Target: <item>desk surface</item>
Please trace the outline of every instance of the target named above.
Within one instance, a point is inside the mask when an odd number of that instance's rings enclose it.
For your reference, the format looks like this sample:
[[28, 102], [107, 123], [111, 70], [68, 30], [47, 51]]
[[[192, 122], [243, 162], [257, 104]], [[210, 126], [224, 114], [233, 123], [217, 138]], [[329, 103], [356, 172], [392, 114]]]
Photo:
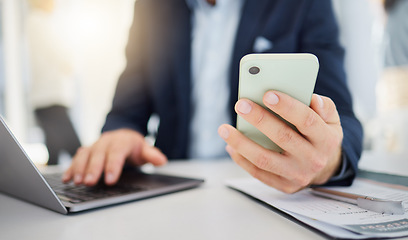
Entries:
[[67, 216], [12, 198], [0, 193], [0, 239], [10, 240], [31, 239], [53, 240], [64, 239], [70, 240], [75, 239], [178, 239], [198, 239], [232, 239], [236, 240], [245, 239], [311, 239], [315, 240], [324, 238], [316, 233], [280, 215], [269, 208], [244, 195], [225, 186], [224, 181], [231, 178], [250, 176], [230, 160], [214, 160], [212, 161], [200, 161], [172, 162], [166, 166], [159, 169], [159, 172], [206, 179], [205, 184], [198, 188], [145, 200], [128, 203]]
[[44, 240], [53, 239], [101, 239], [190, 239], [269, 239], [277, 237], [281, 239], [324, 239], [319, 235], [289, 220], [261, 204], [232, 189], [227, 188], [224, 184], [224, 179], [249, 176], [230, 160], [212, 161], [201, 161], [173, 162], [159, 169], [159, 172], [177, 174], [185, 176], [206, 178], [205, 184], [198, 188], [150, 199], [128, 203], [67, 216], [0, 194], [0, 239], [40, 239]]

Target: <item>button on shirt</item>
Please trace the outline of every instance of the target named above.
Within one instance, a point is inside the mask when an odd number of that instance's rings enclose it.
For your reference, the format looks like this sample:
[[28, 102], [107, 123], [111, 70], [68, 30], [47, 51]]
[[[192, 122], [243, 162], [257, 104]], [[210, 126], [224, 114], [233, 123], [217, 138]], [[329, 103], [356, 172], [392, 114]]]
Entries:
[[228, 156], [225, 150], [225, 143], [218, 135], [217, 130], [220, 125], [224, 123], [231, 123], [231, 119], [228, 108], [228, 103], [230, 95], [229, 78], [229, 72], [235, 39], [241, 15], [241, 11], [243, 4], [243, 0], [217, 0], [216, 5], [212, 6], [204, 0], [186, 0], [193, 11], [192, 21], [193, 25], [192, 36], [192, 60], [191, 64], [192, 74], [192, 119], [190, 127], [190, 148], [188, 152], [188, 158], [216, 158]]

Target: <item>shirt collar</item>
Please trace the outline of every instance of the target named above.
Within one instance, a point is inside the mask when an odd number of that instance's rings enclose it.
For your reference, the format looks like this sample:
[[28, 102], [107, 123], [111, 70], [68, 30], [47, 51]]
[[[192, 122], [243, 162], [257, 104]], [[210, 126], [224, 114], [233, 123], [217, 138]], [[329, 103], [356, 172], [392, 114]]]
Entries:
[[198, 5], [199, 3], [197, 2], [201, 0], [186, 0], [186, 2], [189, 8], [192, 9], [196, 8]]
[[201, 6], [201, 8], [204, 4], [210, 6], [208, 3], [204, 2], [204, 0], [186, 0], [186, 2], [188, 6], [190, 9], [194, 9]]

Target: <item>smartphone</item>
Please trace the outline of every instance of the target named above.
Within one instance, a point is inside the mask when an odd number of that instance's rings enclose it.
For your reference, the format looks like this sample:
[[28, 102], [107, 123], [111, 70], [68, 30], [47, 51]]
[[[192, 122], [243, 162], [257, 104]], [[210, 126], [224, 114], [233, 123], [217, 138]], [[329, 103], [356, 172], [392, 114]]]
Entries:
[[[276, 90], [285, 93], [309, 106], [314, 89], [319, 67], [318, 59], [314, 54], [250, 54], [243, 57], [240, 62], [239, 83], [238, 99], [245, 98], [254, 102], [268, 110], [280, 118], [297, 131], [294, 126], [273, 112], [264, 105], [262, 100], [265, 93], [270, 90]], [[241, 117], [237, 115], [237, 129], [255, 142], [268, 149], [282, 153], [282, 149], [256, 128]]]

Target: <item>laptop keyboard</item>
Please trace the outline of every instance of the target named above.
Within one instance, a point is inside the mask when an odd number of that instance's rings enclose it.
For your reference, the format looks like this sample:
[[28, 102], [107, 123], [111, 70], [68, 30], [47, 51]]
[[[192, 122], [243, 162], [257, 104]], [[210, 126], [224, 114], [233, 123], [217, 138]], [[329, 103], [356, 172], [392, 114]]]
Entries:
[[81, 203], [87, 201], [89, 201], [127, 194], [129, 193], [142, 191], [148, 188], [139, 184], [133, 183], [135, 184], [130, 183], [124, 184], [119, 183], [113, 186], [108, 186], [102, 183], [99, 183], [93, 187], [89, 187], [81, 185], [78, 186], [72, 183], [64, 184], [61, 180], [62, 174], [58, 173], [54, 174], [50, 174], [44, 175], [46, 180], [59, 198], [64, 201], [74, 203]]

